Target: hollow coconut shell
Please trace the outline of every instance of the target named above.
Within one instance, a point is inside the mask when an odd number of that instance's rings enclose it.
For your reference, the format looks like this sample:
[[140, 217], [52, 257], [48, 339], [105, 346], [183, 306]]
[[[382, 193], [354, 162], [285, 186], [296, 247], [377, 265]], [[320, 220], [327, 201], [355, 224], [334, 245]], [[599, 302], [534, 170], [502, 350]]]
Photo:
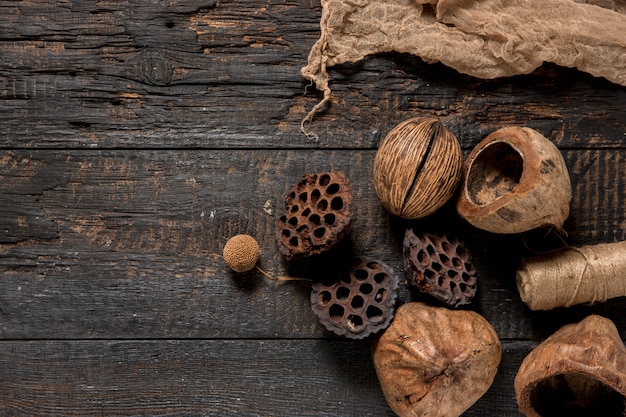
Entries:
[[528, 417], [567, 416], [584, 416], [621, 417], [626, 415], [626, 349], [613, 322], [599, 315], [592, 315], [577, 323], [565, 325], [529, 353], [523, 361], [515, 378], [514, 385], [520, 411]]
[[475, 227], [494, 233], [520, 233], [542, 226], [553, 226], [560, 230], [569, 214], [572, 195], [570, 178], [564, 159], [556, 146], [537, 131], [526, 127], [506, 127], [491, 133], [473, 149], [464, 165], [461, 194], [457, 202], [457, 212]]

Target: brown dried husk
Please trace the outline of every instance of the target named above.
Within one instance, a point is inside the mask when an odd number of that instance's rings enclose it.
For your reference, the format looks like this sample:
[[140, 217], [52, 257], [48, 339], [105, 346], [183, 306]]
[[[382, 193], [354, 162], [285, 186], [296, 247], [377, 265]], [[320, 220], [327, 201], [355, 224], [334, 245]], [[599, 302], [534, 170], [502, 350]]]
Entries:
[[624, 415], [626, 404], [626, 349], [613, 322], [601, 316], [592, 315], [578, 323], [565, 325], [533, 350], [523, 361], [515, 378], [514, 385], [520, 411], [528, 417], [555, 416], [587, 416], [620, 417]]
[[490, 134], [474, 148], [468, 157], [465, 164], [460, 196], [457, 202], [457, 209], [460, 215], [474, 226], [494, 233], [520, 233], [542, 226], [552, 226], [560, 230], [569, 214], [572, 195], [571, 183], [566, 164], [558, 148], [540, 133], [530, 128], [517, 126], [502, 128]]
[[376, 1], [372, 0], [322, 0], [321, 37], [313, 46], [306, 65], [301, 71], [303, 76], [314, 83], [319, 90], [324, 92], [324, 99], [303, 119], [303, 125], [329, 101], [331, 93], [327, 68], [340, 64], [359, 61], [369, 55], [392, 51], [416, 55], [428, 62], [440, 62], [463, 73], [486, 79], [529, 73], [546, 61], [578, 69], [626, 86], [626, 4], [619, 0], [488, 0], [475, 1], [463, 0], [405, 0]]
[[400, 417], [458, 417], [484, 394], [492, 384], [501, 359], [501, 344], [495, 331], [486, 319], [474, 311], [452, 310], [442, 307], [434, 307], [416, 301], [399, 306], [393, 322], [381, 336], [372, 342], [372, 353], [375, 369], [384, 395], [390, 408]]

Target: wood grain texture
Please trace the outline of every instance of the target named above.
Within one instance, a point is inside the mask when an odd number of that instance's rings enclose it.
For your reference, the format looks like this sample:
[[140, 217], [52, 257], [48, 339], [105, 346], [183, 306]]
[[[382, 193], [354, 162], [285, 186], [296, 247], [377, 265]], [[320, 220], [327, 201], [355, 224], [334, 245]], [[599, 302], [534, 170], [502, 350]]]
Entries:
[[331, 69], [332, 105], [309, 126], [322, 138], [316, 144], [299, 132], [300, 121], [320, 98], [320, 93], [307, 88], [299, 72], [319, 34], [320, 5], [310, 0], [256, 1], [243, 2], [206, 0], [199, 1], [71, 3], [73, 2], [0, 2], [0, 121], [5, 132], [3, 146], [13, 147], [98, 148], [122, 147], [143, 148], [314, 147], [375, 148], [384, 133], [401, 121], [414, 116], [439, 117], [459, 138], [464, 148], [473, 146], [490, 132], [506, 125], [529, 125], [563, 147], [622, 147], [626, 128], [623, 111], [626, 89], [573, 70], [545, 66], [531, 75], [495, 80], [477, 80], [439, 65], [424, 64], [419, 58], [396, 54], [380, 55], [358, 63]]
[[[570, 170], [574, 197], [565, 227], [567, 244], [578, 245], [625, 240], [626, 89], [573, 70], [546, 65], [529, 75], [495, 80], [480, 80], [402, 54], [382, 54], [329, 71], [334, 95], [329, 107], [309, 125], [321, 138], [316, 143], [300, 133], [300, 121], [322, 97], [299, 74], [319, 33], [320, 3], [316, 0], [31, 1], [0, 1], [0, 416], [87, 416], [138, 415], [171, 416], [392, 416], [378, 387], [366, 341], [346, 341], [326, 331], [311, 312], [307, 284], [293, 282], [275, 283], [256, 272], [234, 275], [221, 260], [222, 245], [235, 233], [250, 233], [262, 244], [261, 266], [271, 274], [317, 277], [355, 255], [380, 258], [402, 275], [401, 242], [407, 223], [391, 216], [379, 205], [371, 179], [375, 151], [388, 131], [400, 121], [416, 116], [437, 117], [457, 136], [466, 155], [484, 136], [506, 125], [533, 127], [559, 146]], [[595, 312], [613, 320], [626, 340], [626, 305], [622, 297], [598, 305], [531, 313], [519, 300], [513, 277], [522, 255], [559, 244], [542, 230], [523, 235], [494, 235], [473, 228], [457, 216], [452, 202], [441, 210], [416, 224], [421, 227], [439, 226], [458, 235], [469, 246], [478, 272], [479, 290], [472, 308], [491, 321], [503, 342], [503, 362], [492, 389], [463, 416], [519, 417], [512, 384], [518, 366], [533, 346], [560, 327]], [[286, 263], [278, 253], [272, 236], [287, 190], [306, 173], [342, 169], [354, 184], [356, 207], [350, 238], [321, 261]], [[425, 299], [401, 285], [399, 303]]]
[[[368, 341], [340, 341], [238, 340], [204, 341], [165, 340], [161, 341], [52, 341], [32, 343], [14, 342], [0, 342], [0, 363], [2, 367], [0, 415], [90, 416], [111, 415], [200, 416], [316, 417], [359, 416], [394, 417], [382, 395], [373, 366]], [[535, 344], [515, 342], [503, 344], [503, 360], [494, 386], [463, 416], [468, 417], [486, 415], [506, 417], [521, 416], [511, 404], [515, 397], [512, 380], [522, 360]]]

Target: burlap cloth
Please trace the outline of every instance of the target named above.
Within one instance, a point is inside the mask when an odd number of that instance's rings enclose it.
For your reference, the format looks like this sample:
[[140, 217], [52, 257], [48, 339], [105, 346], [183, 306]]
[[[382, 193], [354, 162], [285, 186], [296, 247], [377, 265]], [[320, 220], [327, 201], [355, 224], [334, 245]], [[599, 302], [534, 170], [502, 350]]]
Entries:
[[322, 0], [321, 35], [310, 51], [308, 63], [301, 71], [303, 76], [314, 83], [319, 90], [324, 92], [324, 98], [303, 121], [303, 125], [329, 101], [331, 93], [327, 68], [341, 63], [356, 62], [371, 54], [395, 51], [419, 56], [427, 62], [440, 62], [463, 73], [485, 79], [529, 73], [546, 61], [578, 69], [626, 86], [626, 0], [438, 0], [326, 0]]

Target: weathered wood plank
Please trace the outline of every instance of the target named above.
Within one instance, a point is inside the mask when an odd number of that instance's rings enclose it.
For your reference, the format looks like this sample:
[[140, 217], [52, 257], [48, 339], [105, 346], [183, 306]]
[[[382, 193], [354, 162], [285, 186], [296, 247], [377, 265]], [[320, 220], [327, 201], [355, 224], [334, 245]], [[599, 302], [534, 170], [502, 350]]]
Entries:
[[[194, 341], [164, 340], [160, 341], [66, 341], [0, 342], [0, 415], [88, 416], [109, 415], [196, 416], [261, 416], [266, 417], [291, 416], [395, 416], [384, 400], [371, 361], [368, 342], [309, 340]], [[519, 417], [513, 387], [513, 379], [522, 360], [533, 347], [534, 343], [504, 343], [501, 366], [493, 387], [463, 416]]]
[[0, 123], [3, 127], [2, 147], [109, 148], [226, 148], [230, 147], [295, 148], [327, 147], [374, 148], [392, 125], [415, 115], [441, 117], [468, 149], [490, 132], [506, 125], [527, 125], [543, 132], [563, 147], [623, 147], [626, 119], [623, 112], [626, 89], [572, 70], [547, 66], [528, 76], [486, 81], [464, 76], [442, 66], [425, 64], [418, 58], [394, 54], [373, 57], [357, 64], [340, 66], [330, 72], [335, 96], [329, 109], [310, 126], [322, 139], [314, 143], [299, 132], [300, 121], [320, 98], [319, 92], [304, 94], [306, 83], [299, 73], [319, 32], [320, 7], [315, 0], [269, 2], [254, 0], [244, 2], [207, 0], [203, 1], [73, 3], [50, 1], [0, 2]]
[[[262, 244], [261, 266], [273, 275], [295, 274], [314, 278], [324, 272], [304, 263], [288, 265], [277, 252], [273, 237], [275, 220], [282, 212], [281, 202], [291, 185], [305, 173], [343, 168], [353, 183], [357, 205], [350, 239], [338, 251], [343, 257], [370, 256], [387, 262], [400, 274], [402, 270], [401, 243], [406, 223], [390, 216], [379, 205], [370, 177], [374, 151], [121, 151], [6, 151], [0, 159], [0, 272], [1, 337], [13, 339], [82, 338], [159, 338], [163, 337], [290, 338], [330, 337], [310, 311], [307, 286], [301, 283], [278, 284], [264, 279], [258, 272], [240, 276], [229, 272], [221, 258], [221, 250], [228, 237], [238, 233], [252, 233]], [[581, 307], [561, 311], [531, 314], [519, 300], [513, 276], [524, 250], [521, 235], [501, 236], [475, 230], [459, 218], [451, 204], [423, 222], [438, 224], [466, 240], [480, 275], [479, 294], [474, 307], [489, 319], [503, 339], [534, 339], [546, 336], [557, 327], [596, 311], [616, 321], [622, 335], [626, 335], [626, 306], [622, 298], [592, 307]], [[624, 178], [615, 173], [624, 172], [625, 151], [564, 151], [573, 176], [574, 200], [566, 227], [569, 244], [578, 245], [623, 240], [626, 222]], [[400, 303], [417, 297], [403, 288]]]

